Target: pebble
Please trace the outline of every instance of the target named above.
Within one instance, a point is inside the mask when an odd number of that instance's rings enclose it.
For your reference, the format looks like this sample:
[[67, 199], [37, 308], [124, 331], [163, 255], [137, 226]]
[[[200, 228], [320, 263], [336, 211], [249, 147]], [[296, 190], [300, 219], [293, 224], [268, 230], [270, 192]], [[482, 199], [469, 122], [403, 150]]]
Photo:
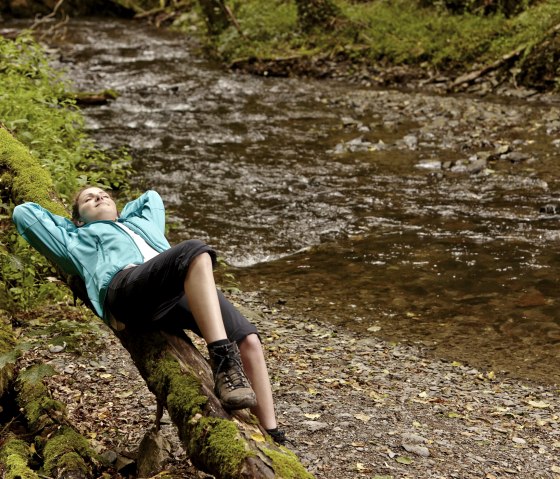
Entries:
[[301, 424], [309, 430], [313, 432], [319, 431], [325, 429], [329, 427], [329, 424], [325, 422], [315, 421], [303, 421]]

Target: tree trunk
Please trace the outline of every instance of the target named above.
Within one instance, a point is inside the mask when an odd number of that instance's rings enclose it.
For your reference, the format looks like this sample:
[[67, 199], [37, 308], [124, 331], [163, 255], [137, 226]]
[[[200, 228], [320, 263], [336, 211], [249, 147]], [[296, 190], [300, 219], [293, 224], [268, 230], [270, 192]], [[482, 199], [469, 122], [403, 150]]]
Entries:
[[204, 15], [208, 31], [211, 36], [215, 36], [220, 34], [228, 27], [230, 22], [227, 9], [225, 4], [225, 0], [199, 0], [200, 6]]
[[196, 467], [219, 478], [308, 478], [312, 477], [303, 467], [295, 455], [286, 449], [279, 447], [264, 436], [255, 419], [246, 411], [237, 411], [233, 416], [224, 410], [213, 392], [213, 377], [208, 363], [183, 331], [132, 330], [128, 327], [115, 333], [132, 357], [147, 385], [156, 397], [161, 411], [164, 406], [178, 429], [179, 436], [188, 455]]
[[330, 0], [296, 0], [298, 20], [300, 26], [304, 32], [309, 32], [315, 29], [320, 29], [325, 30], [331, 27], [334, 21], [340, 17], [341, 13], [338, 7]]

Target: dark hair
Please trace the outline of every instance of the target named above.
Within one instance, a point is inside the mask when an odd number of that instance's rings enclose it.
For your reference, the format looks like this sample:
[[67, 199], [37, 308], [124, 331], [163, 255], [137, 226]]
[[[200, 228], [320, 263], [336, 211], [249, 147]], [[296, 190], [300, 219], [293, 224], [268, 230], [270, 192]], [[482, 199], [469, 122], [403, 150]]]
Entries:
[[[71, 215], [71, 219], [74, 224], [79, 227], [82, 222], [80, 218], [79, 205], [79, 199], [82, 193], [86, 190], [90, 188], [94, 188], [97, 186], [91, 185], [87, 185], [78, 190], [74, 197], [72, 202]], [[103, 189], [109, 196], [111, 196], [109, 192]]]

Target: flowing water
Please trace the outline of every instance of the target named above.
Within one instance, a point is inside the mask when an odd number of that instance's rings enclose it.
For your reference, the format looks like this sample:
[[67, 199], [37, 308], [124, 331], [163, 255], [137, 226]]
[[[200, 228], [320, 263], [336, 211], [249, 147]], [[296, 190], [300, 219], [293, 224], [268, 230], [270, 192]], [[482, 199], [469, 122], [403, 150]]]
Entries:
[[326, 81], [256, 77], [230, 72], [204, 58], [193, 39], [136, 23], [90, 19], [71, 22], [48, 42], [81, 91], [97, 91], [112, 87], [121, 96], [110, 104], [85, 109], [90, 134], [103, 146], [129, 146], [139, 175], [131, 180], [140, 188], [157, 188], [168, 206], [174, 241], [196, 236], [210, 242], [233, 268], [242, 289], [257, 289], [294, 311], [384, 339], [422, 343], [438, 355], [488, 369], [546, 381], [560, 381], [560, 315], [558, 308], [560, 225], [554, 210], [542, 213], [541, 206], [555, 203], [559, 193], [560, 113], [554, 103], [484, 99], [401, 91], [385, 91]]

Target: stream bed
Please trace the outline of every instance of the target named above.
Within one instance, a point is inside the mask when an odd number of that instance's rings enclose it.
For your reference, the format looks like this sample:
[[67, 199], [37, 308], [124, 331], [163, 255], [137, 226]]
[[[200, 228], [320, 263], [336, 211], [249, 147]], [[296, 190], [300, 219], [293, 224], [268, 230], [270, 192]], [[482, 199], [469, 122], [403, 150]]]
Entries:
[[[98, 91], [110, 88], [120, 93], [118, 99], [106, 105], [84, 109], [89, 133], [103, 147], [128, 146], [138, 173], [131, 181], [138, 189], [158, 189], [167, 205], [173, 243], [194, 236], [211, 243], [230, 266], [241, 290], [262, 290], [271, 303], [368, 335], [421, 344], [438, 356], [490, 370], [546, 382], [560, 382], [560, 314], [558, 306], [560, 255], [560, 217], [556, 206], [560, 189], [560, 106], [554, 98], [499, 99], [367, 88], [341, 82], [306, 79], [256, 77], [228, 71], [206, 58], [193, 38], [128, 21], [87, 19], [73, 20], [47, 39], [60, 67], [66, 68], [79, 91]], [[21, 22], [3, 28], [21, 28]]]

